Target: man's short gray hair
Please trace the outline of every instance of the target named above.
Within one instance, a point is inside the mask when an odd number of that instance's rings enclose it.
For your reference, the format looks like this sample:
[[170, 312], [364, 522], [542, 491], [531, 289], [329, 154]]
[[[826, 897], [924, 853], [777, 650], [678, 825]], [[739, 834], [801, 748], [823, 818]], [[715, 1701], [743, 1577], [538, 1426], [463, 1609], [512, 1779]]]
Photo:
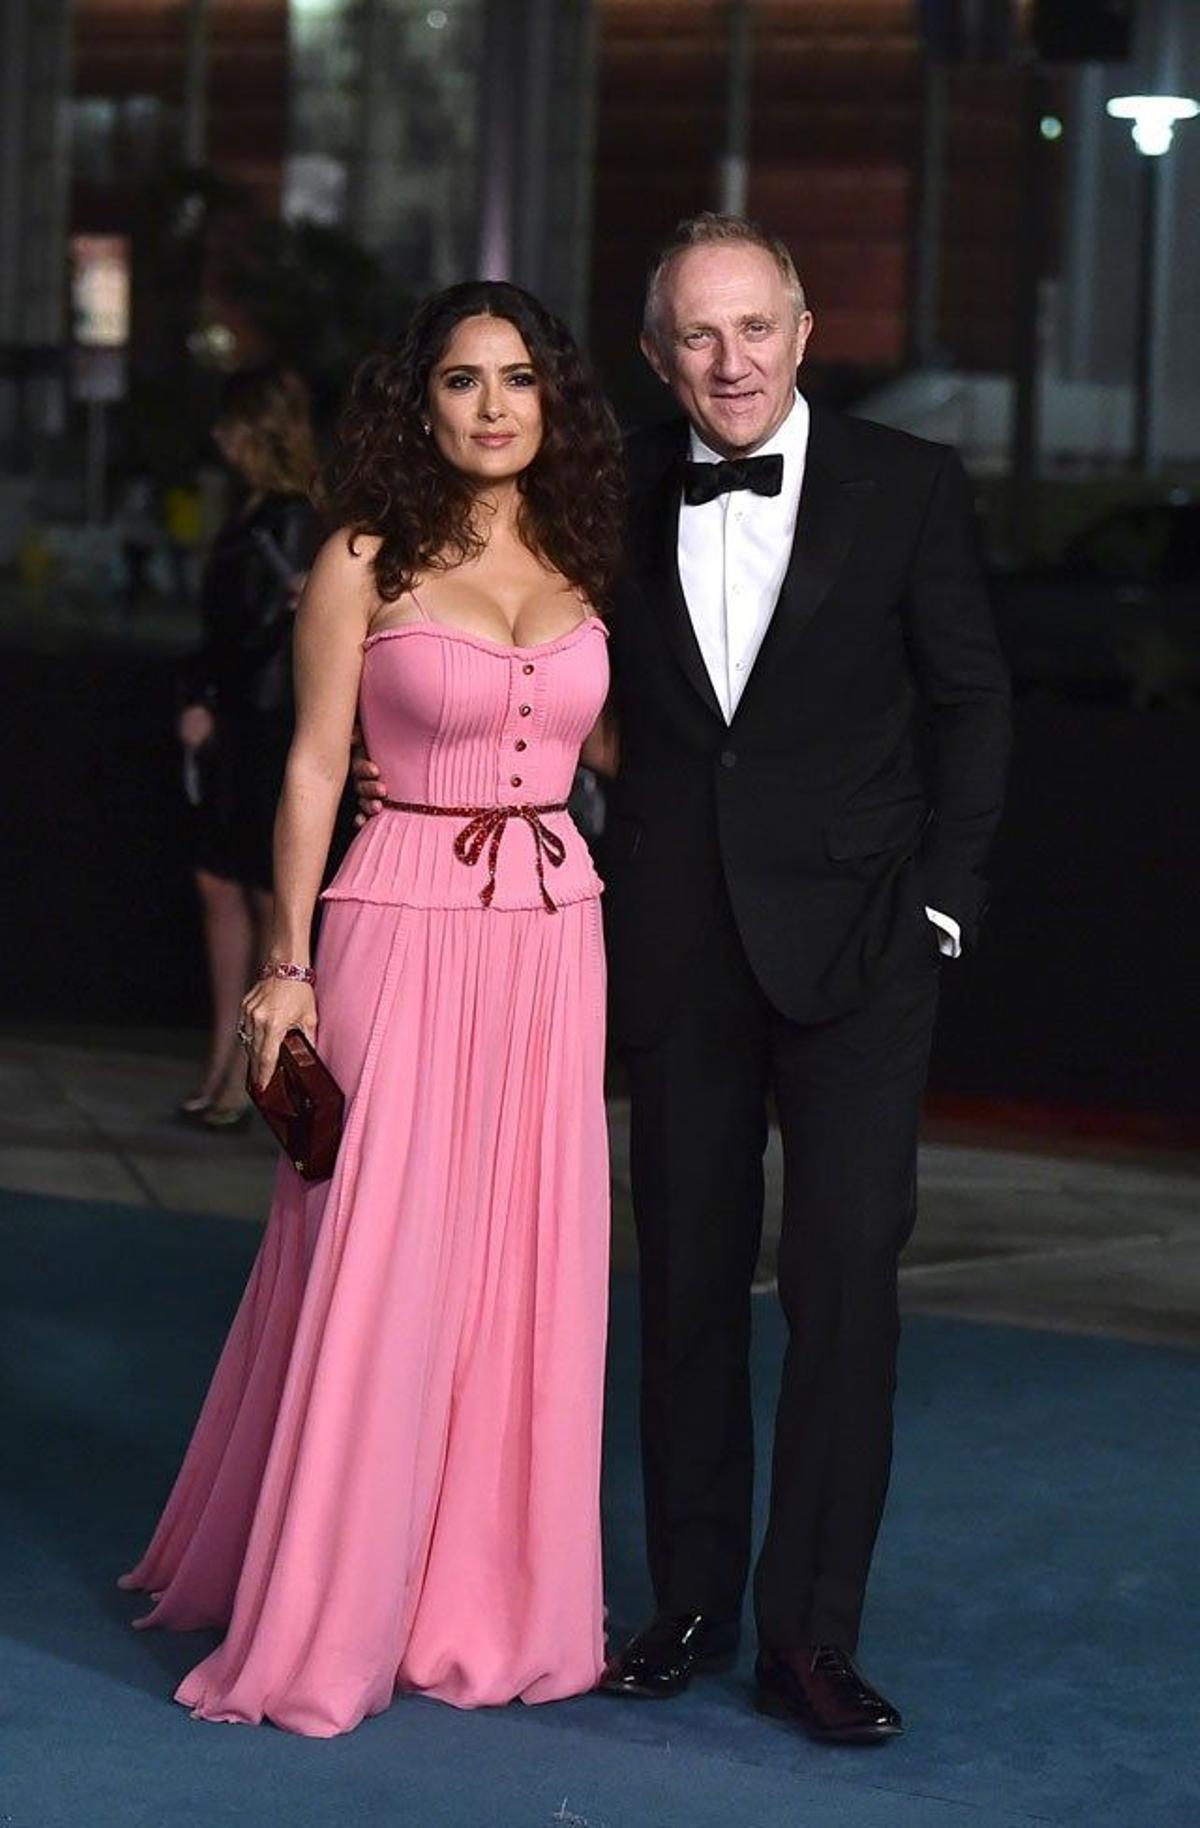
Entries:
[[805, 293], [790, 251], [785, 242], [751, 218], [706, 211], [682, 220], [652, 263], [647, 281], [643, 320], [645, 338], [661, 347], [663, 283], [668, 269], [680, 255], [695, 247], [728, 244], [742, 244], [762, 248], [774, 259], [790, 298], [797, 322], [807, 309]]

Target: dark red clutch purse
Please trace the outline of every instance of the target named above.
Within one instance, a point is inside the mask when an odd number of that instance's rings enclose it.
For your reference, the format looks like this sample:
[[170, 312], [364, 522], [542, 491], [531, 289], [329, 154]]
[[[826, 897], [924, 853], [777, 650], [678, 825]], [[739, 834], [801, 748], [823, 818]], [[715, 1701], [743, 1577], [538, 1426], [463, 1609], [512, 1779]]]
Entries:
[[332, 1174], [341, 1135], [344, 1111], [344, 1095], [331, 1073], [299, 1028], [290, 1029], [283, 1038], [275, 1071], [264, 1087], [258, 1088], [247, 1075], [247, 1092], [302, 1178], [314, 1182], [326, 1179]]

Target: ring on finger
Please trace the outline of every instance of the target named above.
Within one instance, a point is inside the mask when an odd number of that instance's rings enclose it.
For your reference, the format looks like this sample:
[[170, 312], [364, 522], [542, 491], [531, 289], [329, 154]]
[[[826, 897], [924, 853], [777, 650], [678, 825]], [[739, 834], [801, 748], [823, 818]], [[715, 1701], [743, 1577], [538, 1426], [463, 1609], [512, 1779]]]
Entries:
[[251, 1036], [248, 1030], [243, 1026], [239, 1025], [236, 1031], [236, 1037], [243, 1047], [249, 1048], [251, 1044]]

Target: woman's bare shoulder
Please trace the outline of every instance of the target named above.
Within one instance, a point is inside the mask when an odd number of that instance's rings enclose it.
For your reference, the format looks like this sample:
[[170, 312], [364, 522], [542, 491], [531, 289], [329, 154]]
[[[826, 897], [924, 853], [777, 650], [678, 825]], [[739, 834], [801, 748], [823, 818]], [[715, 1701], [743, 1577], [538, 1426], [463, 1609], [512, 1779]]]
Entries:
[[317, 555], [312, 568], [311, 582], [318, 589], [336, 591], [343, 595], [351, 591], [356, 598], [375, 604], [378, 599], [374, 570], [374, 562], [381, 543], [378, 536], [344, 527], [338, 529], [325, 540]]
[[344, 526], [335, 530], [323, 543], [317, 561], [345, 573], [371, 571], [382, 543], [381, 536]]
[[323, 543], [311, 567], [297, 611], [297, 631], [303, 641], [362, 642], [379, 607], [380, 599], [372, 562], [379, 543], [344, 527], [331, 534]]

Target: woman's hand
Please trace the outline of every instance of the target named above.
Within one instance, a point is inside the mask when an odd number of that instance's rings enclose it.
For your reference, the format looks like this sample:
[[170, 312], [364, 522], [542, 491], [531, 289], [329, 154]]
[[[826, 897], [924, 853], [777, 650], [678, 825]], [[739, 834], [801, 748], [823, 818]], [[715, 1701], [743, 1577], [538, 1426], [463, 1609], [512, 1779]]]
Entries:
[[253, 1083], [261, 1090], [275, 1072], [282, 1040], [289, 1028], [300, 1028], [315, 1047], [317, 1031], [317, 1007], [312, 985], [288, 979], [267, 978], [255, 984], [242, 1001], [239, 1032], [248, 1036], [249, 1069]]
[[194, 704], [184, 708], [179, 717], [178, 734], [180, 742], [189, 750], [197, 750], [210, 740], [215, 731], [215, 721], [212, 713], [204, 704]]
[[581, 746], [580, 763], [598, 774], [611, 779], [617, 775], [619, 764], [619, 738], [617, 721], [614, 709], [610, 701], [605, 707]]
[[362, 746], [361, 731], [356, 723], [352, 737], [352, 757], [351, 772], [356, 801], [355, 826], [360, 827], [383, 810], [383, 801], [388, 797], [386, 785], [380, 777], [379, 767], [369, 759]]

